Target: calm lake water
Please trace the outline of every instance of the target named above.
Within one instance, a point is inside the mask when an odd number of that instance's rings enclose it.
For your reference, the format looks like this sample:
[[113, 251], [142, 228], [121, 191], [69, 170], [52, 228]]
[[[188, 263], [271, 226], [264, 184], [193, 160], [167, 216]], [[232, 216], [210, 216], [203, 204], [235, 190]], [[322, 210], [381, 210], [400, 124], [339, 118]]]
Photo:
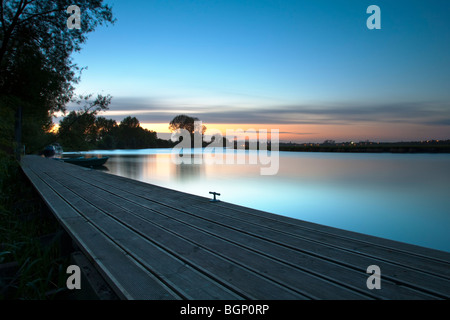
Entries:
[[260, 175], [260, 168], [268, 166], [257, 164], [228, 164], [206, 163], [208, 155], [196, 155], [198, 160], [203, 160], [201, 164], [174, 164], [171, 155], [171, 149], [148, 149], [140, 150], [93, 151], [88, 154], [111, 156], [106, 165], [106, 172], [210, 198], [209, 190], [221, 193], [220, 200], [321, 224], [433, 248], [450, 252], [450, 154], [373, 154], [280, 152], [279, 169], [277, 175]]

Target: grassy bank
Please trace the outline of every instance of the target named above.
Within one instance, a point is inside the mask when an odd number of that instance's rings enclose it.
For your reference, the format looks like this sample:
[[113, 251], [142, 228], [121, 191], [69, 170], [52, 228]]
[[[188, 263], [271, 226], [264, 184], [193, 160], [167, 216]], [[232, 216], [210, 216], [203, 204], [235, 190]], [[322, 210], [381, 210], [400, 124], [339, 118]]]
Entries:
[[57, 298], [65, 289], [66, 276], [64, 266], [69, 265], [68, 256], [62, 255], [61, 240], [61, 231], [57, 223], [23, 174], [17, 162], [9, 155], [2, 153], [0, 157], [0, 299], [50, 299]]

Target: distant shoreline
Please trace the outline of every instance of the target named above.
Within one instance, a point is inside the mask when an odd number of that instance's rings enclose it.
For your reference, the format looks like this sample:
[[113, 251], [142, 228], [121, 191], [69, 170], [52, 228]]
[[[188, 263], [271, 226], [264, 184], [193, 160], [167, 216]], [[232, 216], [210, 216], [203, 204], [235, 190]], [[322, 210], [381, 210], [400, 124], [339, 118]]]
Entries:
[[299, 145], [293, 146], [284, 146], [280, 145], [279, 151], [299, 152], [325, 152], [348, 153], [420, 153], [450, 153], [450, 145], [433, 146], [411, 145], [381, 145], [361, 146], [343, 146], [337, 145], [333, 146], [315, 145], [311, 145], [303, 146]]
[[345, 142], [337, 143], [331, 140], [328, 140], [323, 143], [279, 143], [279, 151], [300, 152], [327, 152], [350, 153], [450, 153], [450, 140], [431, 140], [423, 141], [401, 142], [372, 142], [368, 141], [358, 142]]

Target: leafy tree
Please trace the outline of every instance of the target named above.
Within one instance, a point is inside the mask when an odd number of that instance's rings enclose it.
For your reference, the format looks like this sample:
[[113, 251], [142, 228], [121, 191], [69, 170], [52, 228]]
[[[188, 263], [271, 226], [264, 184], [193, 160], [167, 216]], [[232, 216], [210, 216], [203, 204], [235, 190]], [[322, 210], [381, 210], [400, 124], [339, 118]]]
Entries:
[[97, 145], [99, 149], [116, 149], [117, 140], [115, 136], [118, 128], [118, 125], [116, 121], [111, 119], [107, 119], [103, 117], [97, 117], [96, 122], [95, 120], [95, 125], [97, 129], [98, 139], [98, 143]]
[[60, 0], [56, 1], [40, 0], [1, 0], [0, 5], [0, 95], [6, 99], [16, 99], [14, 106], [4, 103], [0, 104], [0, 108], [10, 108], [16, 115], [17, 120], [16, 133], [17, 140], [20, 140], [20, 125], [23, 115], [24, 125], [29, 128], [28, 132], [24, 132], [24, 141], [48, 129], [53, 114], [58, 111], [65, 112], [67, 103], [73, 98], [74, 84], [78, 83], [80, 69], [72, 61], [71, 54], [81, 50], [81, 45], [87, 40], [87, 34], [95, 30], [96, 26], [114, 22], [111, 9], [108, 5], [103, 4], [103, 0], [77, 0], [76, 4], [80, 9], [81, 14], [80, 29], [68, 29], [67, 24], [68, 15], [67, 8], [73, 4], [73, 0]]
[[85, 103], [78, 111], [73, 111], [61, 120], [57, 136], [57, 140], [64, 148], [74, 150], [88, 150], [96, 147], [98, 141], [109, 131], [113, 129], [114, 125], [104, 118], [97, 118], [97, 115], [100, 111], [107, 110], [111, 100], [111, 96], [107, 95], [107, 96], [98, 95], [96, 99], [92, 101], [90, 99], [91, 95], [86, 96], [82, 96], [75, 102], [78, 104]]
[[56, 1], [40, 0], [2, 0], [0, 4], [0, 18], [1, 26], [0, 35], [2, 42], [0, 48], [0, 60], [2, 71], [7, 69], [11, 62], [14, 63], [14, 59], [11, 59], [23, 45], [39, 48], [44, 57], [44, 65], [53, 67], [60, 71], [67, 71], [67, 67], [72, 67], [66, 63], [73, 51], [80, 51], [81, 45], [87, 40], [87, 34], [95, 30], [96, 26], [114, 22], [111, 8], [100, 0], [77, 0], [76, 4], [80, 9], [80, 29], [68, 29], [67, 22], [69, 17], [68, 8], [75, 3], [71, 0], [60, 0]]
[[127, 116], [129, 117], [124, 118], [120, 124], [119, 127], [123, 128], [125, 130], [132, 130], [140, 127], [140, 123], [138, 119], [135, 117]]
[[118, 126], [118, 125], [116, 121], [111, 119], [107, 119], [103, 117], [97, 117], [96, 121], [96, 125], [98, 129], [99, 133], [99, 138], [101, 139], [108, 135], [112, 135]]
[[[199, 128], [196, 128], [195, 122], [200, 120], [195, 117], [191, 117], [187, 115], [182, 114], [174, 117], [169, 124], [169, 130], [172, 132], [181, 129], [187, 130], [190, 134], [191, 138], [191, 147], [195, 147], [196, 140], [195, 133], [198, 133]], [[204, 134], [207, 129], [205, 125], [202, 125], [201, 130], [201, 143], [203, 147], [207, 144], [204, 140]], [[179, 139], [183, 139], [182, 137]]]
[[138, 119], [134, 117], [129, 116], [122, 120], [118, 128], [118, 140], [117, 147], [125, 149], [136, 149], [156, 147], [157, 145], [157, 136], [156, 132], [145, 129], [141, 127]]
[[60, 137], [59, 141], [66, 151], [73, 150], [88, 150], [95, 147], [96, 144], [97, 132], [95, 124], [95, 115], [91, 113], [82, 113], [78, 111], [72, 111], [60, 122], [59, 133]]
[[[184, 129], [193, 134], [195, 130], [195, 121], [199, 121], [199, 119], [195, 117], [191, 117], [187, 115], [182, 114], [180, 115], [175, 116], [169, 124], [169, 129], [171, 132], [175, 131], [179, 129]], [[206, 126], [202, 125], [202, 135], [204, 134], [206, 130]]]

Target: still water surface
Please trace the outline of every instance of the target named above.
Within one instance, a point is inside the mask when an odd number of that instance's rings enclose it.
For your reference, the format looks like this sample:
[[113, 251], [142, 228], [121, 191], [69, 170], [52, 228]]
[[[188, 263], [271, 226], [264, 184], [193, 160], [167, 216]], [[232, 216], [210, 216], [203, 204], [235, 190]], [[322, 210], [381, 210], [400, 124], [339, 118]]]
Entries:
[[[89, 154], [110, 156], [105, 171], [109, 173], [134, 179], [209, 198], [209, 191], [215, 191], [221, 194], [221, 200], [299, 219], [446, 251], [450, 252], [450, 154], [371, 154], [280, 152], [279, 172], [275, 175], [260, 175], [261, 164], [208, 164], [204, 160], [202, 164], [175, 164], [171, 157], [171, 149], [147, 149], [141, 150], [94, 151]], [[196, 156], [202, 158], [201, 154]]]

